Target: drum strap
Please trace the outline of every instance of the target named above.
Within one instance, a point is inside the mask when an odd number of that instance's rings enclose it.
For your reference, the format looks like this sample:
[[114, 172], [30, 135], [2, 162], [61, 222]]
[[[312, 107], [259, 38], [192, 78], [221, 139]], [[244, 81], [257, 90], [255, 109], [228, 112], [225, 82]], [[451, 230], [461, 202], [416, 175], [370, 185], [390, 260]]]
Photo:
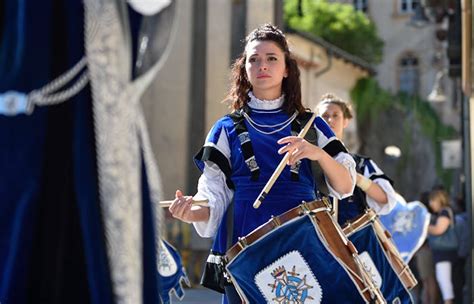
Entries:
[[239, 110], [228, 115], [232, 119], [234, 123], [234, 127], [241, 145], [242, 153], [246, 164], [251, 173], [251, 181], [257, 181], [259, 176], [260, 170], [259, 166], [258, 166], [250, 139], [250, 138], [245, 122], [243, 111], [247, 113], [250, 112], [250, 107], [245, 106]]

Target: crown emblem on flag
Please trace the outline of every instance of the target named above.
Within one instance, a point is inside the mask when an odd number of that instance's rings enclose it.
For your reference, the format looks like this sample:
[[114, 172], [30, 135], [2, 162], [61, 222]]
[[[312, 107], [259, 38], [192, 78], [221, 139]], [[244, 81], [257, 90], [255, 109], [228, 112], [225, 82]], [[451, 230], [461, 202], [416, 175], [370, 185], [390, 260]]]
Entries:
[[286, 268], [283, 266], [279, 266], [274, 269], [271, 273], [275, 280], [272, 284], [268, 284], [269, 288], [270, 286], [275, 297], [271, 299], [277, 303], [305, 303], [306, 300], [313, 300], [314, 298], [309, 295], [308, 291], [314, 287], [307, 283], [307, 278], [306, 274], [301, 277], [299, 273], [296, 272], [296, 267], [297, 266], [293, 265], [292, 270], [287, 272]]

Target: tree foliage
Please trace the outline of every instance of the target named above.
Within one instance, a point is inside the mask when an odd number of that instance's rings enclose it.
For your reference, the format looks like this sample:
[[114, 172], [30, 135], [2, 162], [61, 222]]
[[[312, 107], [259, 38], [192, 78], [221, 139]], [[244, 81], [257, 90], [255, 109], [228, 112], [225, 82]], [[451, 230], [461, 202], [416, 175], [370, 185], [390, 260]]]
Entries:
[[381, 62], [384, 42], [378, 36], [375, 24], [363, 13], [354, 9], [352, 5], [336, 3], [329, 3], [325, 0], [301, 0], [301, 17], [298, 7], [298, 0], [285, 0], [284, 8], [285, 16], [285, 21], [288, 26], [296, 30], [308, 32], [322, 38], [344, 50], [374, 64]]
[[[363, 78], [358, 80], [351, 92], [351, 98], [355, 105], [357, 120], [357, 124], [359, 128], [367, 124], [373, 124], [382, 111], [387, 111], [392, 108], [405, 112], [407, 117], [412, 115], [421, 127], [422, 134], [432, 142], [434, 152], [436, 161], [436, 170], [438, 177], [442, 180], [444, 185], [449, 186], [452, 182], [452, 171], [448, 169], [443, 169], [442, 165], [441, 142], [445, 140], [457, 138], [460, 136], [453, 127], [444, 124], [436, 112], [428, 102], [417, 96], [410, 96], [404, 93], [394, 94], [382, 88], [375, 78]], [[408, 132], [405, 137], [409, 145], [412, 134]], [[393, 132], [401, 132], [399, 128], [393, 128]], [[410, 147], [402, 147], [402, 150], [406, 150]], [[403, 169], [408, 170], [408, 168]]]

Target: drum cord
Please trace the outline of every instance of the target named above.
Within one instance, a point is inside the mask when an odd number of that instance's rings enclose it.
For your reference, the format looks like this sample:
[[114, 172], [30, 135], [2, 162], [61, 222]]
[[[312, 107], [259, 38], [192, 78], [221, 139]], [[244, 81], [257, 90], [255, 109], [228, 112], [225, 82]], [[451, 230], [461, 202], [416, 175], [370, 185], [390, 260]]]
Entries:
[[369, 279], [368, 276], [365, 271], [360, 264], [360, 263], [357, 258], [355, 259], [361, 272], [366, 274], [366, 276], [361, 277], [345, 263], [341, 259], [337, 258], [340, 263], [357, 279], [367, 288], [361, 289], [362, 294], [363, 293], [367, 291], [370, 292], [371, 296], [375, 297], [376, 303], [385, 303], [387, 302], [383, 300], [384, 298], [380, 291], [375, 285], [373, 281], [374, 280]]

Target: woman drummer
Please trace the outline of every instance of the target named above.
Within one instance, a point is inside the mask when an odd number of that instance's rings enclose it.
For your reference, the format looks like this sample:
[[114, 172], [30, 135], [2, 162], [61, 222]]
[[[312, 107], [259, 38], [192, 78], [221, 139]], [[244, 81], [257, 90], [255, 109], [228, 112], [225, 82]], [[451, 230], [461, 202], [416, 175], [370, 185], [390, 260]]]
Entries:
[[[374, 161], [367, 157], [355, 154], [351, 154], [356, 162], [357, 178], [356, 183], [357, 187], [354, 190], [354, 195], [339, 202], [338, 213], [338, 222], [341, 225], [363, 213], [366, 208], [370, 207], [378, 214], [387, 214], [396, 206], [396, 197], [395, 192], [392, 186], [392, 182], [376, 164]], [[342, 141], [345, 129], [348, 125], [353, 116], [350, 105], [336, 96], [331, 94], [324, 94], [318, 106], [318, 112], [329, 125], [338, 139]]]
[[[185, 222], [192, 223], [201, 237], [215, 237], [212, 252], [214, 256], [207, 261], [214, 261], [236, 242], [238, 237], [244, 236], [270, 219], [272, 215], [278, 215], [297, 206], [303, 201], [311, 201], [315, 199], [315, 187], [310, 165], [311, 161], [318, 162], [326, 176], [327, 184], [332, 196], [342, 199], [351, 195], [355, 184], [355, 162], [322, 118], [318, 116], [314, 122], [318, 140], [313, 144], [294, 135], [301, 128], [308, 113], [302, 105], [300, 81], [300, 73], [295, 60], [291, 54], [284, 34], [274, 26], [267, 24], [253, 30], [246, 39], [245, 49], [232, 68], [232, 84], [228, 97], [231, 101], [233, 112], [217, 121], [207, 136], [204, 146], [195, 157], [196, 164], [203, 171], [198, 183], [198, 190], [195, 196], [184, 196], [180, 190], [176, 190], [176, 197], [169, 209], [173, 216]], [[254, 209], [252, 205], [286, 152], [290, 153], [288, 164], [276, 182], [260, 208]], [[231, 284], [225, 288], [226, 298], [223, 302], [234, 303], [242, 303]], [[207, 199], [209, 203], [207, 207], [192, 205], [193, 200]], [[228, 213], [233, 214], [231, 218], [232, 226], [228, 227]]]

